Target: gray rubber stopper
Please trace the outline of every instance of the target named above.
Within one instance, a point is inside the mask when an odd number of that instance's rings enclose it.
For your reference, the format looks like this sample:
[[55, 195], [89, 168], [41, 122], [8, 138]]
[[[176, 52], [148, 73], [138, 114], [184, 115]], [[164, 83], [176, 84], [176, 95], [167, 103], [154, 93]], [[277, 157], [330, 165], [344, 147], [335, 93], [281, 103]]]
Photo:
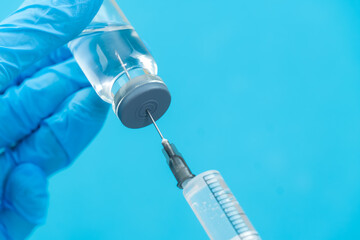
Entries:
[[169, 106], [171, 101], [171, 96], [167, 87], [163, 81], [157, 76], [144, 75], [135, 78], [128, 82], [114, 97], [115, 111], [118, 117], [125, 126], [129, 128], [141, 128], [149, 125], [152, 123], [146, 111], [149, 110], [155, 121], [157, 120], [165, 113]]

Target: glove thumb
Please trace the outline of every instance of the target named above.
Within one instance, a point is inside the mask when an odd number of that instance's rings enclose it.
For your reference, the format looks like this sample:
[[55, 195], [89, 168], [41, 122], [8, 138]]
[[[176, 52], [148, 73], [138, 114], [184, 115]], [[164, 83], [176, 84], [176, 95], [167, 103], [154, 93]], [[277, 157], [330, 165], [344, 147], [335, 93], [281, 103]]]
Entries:
[[44, 223], [48, 205], [47, 178], [41, 169], [35, 165], [28, 163], [17, 166], [11, 171], [5, 184], [5, 189], [3, 197], [2, 208], [0, 215], [0, 230], [6, 239], [24, 239], [29, 235], [36, 225]]

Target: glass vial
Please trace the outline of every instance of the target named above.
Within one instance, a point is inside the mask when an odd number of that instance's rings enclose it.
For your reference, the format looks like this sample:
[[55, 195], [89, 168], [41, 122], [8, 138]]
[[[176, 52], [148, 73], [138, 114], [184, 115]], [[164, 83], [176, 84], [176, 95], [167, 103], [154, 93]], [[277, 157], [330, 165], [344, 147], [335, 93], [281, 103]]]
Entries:
[[146, 109], [151, 112], [155, 120], [161, 117], [166, 111], [170, 104], [171, 99], [170, 94], [165, 84], [157, 74], [157, 65], [154, 59], [142, 41], [117, 4], [115, 0], [105, 0], [98, 13], [88, 27], [74, 40], [69, 43], [69, 47], [82, 70], [99, 96], [105, 101], [112, 104], [114, 111], [125, 126], [132, 128], [139, 128], [151, 124], [150, 120], [147, 116]]

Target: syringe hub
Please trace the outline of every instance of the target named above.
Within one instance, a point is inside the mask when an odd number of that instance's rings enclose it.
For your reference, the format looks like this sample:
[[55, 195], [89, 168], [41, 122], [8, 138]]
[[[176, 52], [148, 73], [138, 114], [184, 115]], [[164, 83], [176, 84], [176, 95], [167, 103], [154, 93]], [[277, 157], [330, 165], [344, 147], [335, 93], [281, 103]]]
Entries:
[[176, 148], [175, 145], [170, 143], [167, 139], [163, 139], [162, 143], [163, 147], [164, 147], [163, 152], [167, 160], [167, 162], [170, 168], [178, 183], [177, 186], [182, 189], [183, 189], [183, 184], [188, 180], [196, 176], [191, 172], [184, 159], [180, 153]]

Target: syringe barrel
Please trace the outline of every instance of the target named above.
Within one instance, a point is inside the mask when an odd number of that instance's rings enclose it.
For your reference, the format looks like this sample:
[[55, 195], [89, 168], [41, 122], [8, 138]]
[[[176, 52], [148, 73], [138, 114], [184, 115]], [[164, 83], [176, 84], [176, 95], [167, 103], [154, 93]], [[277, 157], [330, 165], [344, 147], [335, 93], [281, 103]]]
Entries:
[[187, 201], [210, 238], [214, 240], [260, 240], [261, 238], [252, 225], [237, 201], [223, 179], [219, 172], [211, 170], [213, 171], [207, 171], [191, 179], [183, 185], [184, 187], [183, 193]]

